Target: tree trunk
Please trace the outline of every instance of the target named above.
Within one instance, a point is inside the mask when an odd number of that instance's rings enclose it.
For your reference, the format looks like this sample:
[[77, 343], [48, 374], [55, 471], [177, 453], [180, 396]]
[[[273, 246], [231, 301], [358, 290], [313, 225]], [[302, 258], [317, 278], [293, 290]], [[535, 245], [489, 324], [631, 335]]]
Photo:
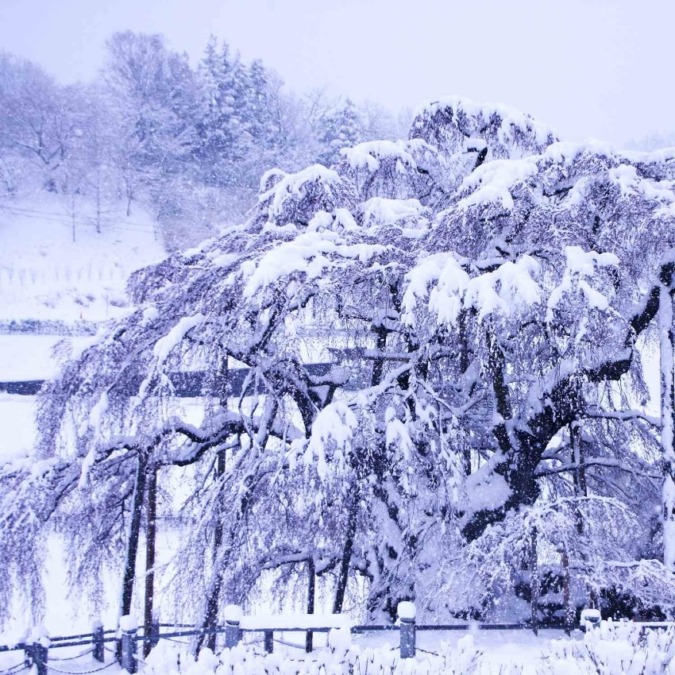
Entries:
[[153, 619], [154, 599], [154, 574], [156, 543], [156, 525], [157, 469], [153, 466], [150, 471], [147, 489], [147, 502], [146, 549], [145, 601], [144, 606], [144, 615], [145, 635], [143, 651], [144, 657], [149, 656], [152, 646], [149, 638]]
[[563, 574], [563, 598], [564, 620], [565, 632], [569, 637], [574, 626], [576, 615], [576, 609], [572, 603], [571, 590], [571, 581], [569, 559], [567, 545], [563, 543], [561, 551], [561, 559]]
[[[147, 456], [145, 452], [141, 451], [138, 458], [134, 490], [132, 500], [127, 542], [127, 547], [123, 575], [120, 613], [120, 617], [129, 615], [131, 611], [136, 563], [141, 525], [141, 520], [145, 489], [147, 462]], [[116, 652], [117, 661], [121, 662], [121, 641], [118, 640]]]
[[[315, 608], [315, 588], [316, 580], [314, 559], [310, 557], [307, 560], [308, 588], [307, 603], [307, 614], [314, 614]], [[311, 653], [313, 648], [313, 631], [307, 631], [306, 636], [306, 653]]]
[[[585, 405], [582, 387], [582, 382], [601, 383], [618, 380], [629, 371], [632, 364], [635, 340], [651, 323], [659, 311], [659, 287], [655, 285], [645, 297], [644, 305], [630, 320], [630, 327], [625, 336], [626, 351], [613, 360], [606, 361], [597, 367], [572, 373], [554, 383], [550, 390], [541, 393], [542, 408], [521, 410], [510, 426], [513, 431], [509, 434], [505, 423], [497, 424], [493, 430], [498, 446], [506, 459], [495, 467], [495, 473], [503, 476], [511, 489], [511, 494], [501, 506], [475, 512], [462, 529], [464, 536], [470, 541], [477, 539], [490, 524], [502, 521], [509, 511], [535, 502], [539, 494], [539, 486], [535, 472], [543, 453], [551, 440], [560, 429], [583, 416]], [[505, 406], [508, 389], [497, 377], [501, 368], [497, 360], [492, 371], [495, 382], [495, 396], [499, 413], [503, 419], [509, 419], [512, 415], [504, 415], [499, 409]], [[669, 285], [675, 265], [664, 265], [661, 272], [662, 280], [667, 271]], [[499, 358], [499, 354], [492, 353], [490, 358]]]
[[[587, 489], [586, 472], [583, 464], [585, 459], [582, 445], [581, 430], [577, 422], [569, 424], [570, 443], [572, 450], [572, 461], [577, 467], [573, 474], [574, 493], [576, 498], [585, 498], [588, 494]], [[577, 506], [575, 509], [575, 523], [577, 532], [579, 535], [583, 534], [583, 519], [581, 511]]]
[[341, 614], [343, 606], [348, 580], [349, 571], [356, 531], [359, 500], [358, 492], [354, 497], [350, 507], [348, 518], [347, 529], [343, 551], [341, 559], [332, 612]]
[[[378, 326], [372, 329], [376, 336], [376, 349], [379, 353], [384, 352], [386, 348], [388, 331], [384, 326]], [[381, 383], [384, 366], [384, 361], [381, 357], [374, 360], [371, 378], [371, 386], [375, 386]]]
[[[214, 630], [217, 625], [218, 610], [222, 585], [222, 575], [219, 570], [214, 570], [216, 575], [207, 603], [206, 615], [202, 626], [204, 630]], [[216, 509], [212, 560], [214, 567], [218, 564], [218, 557], [223, 541], [224, 530], [223, 525], [223, 516], [219, 501]], [[217, 457], [215, 471], [215, 481], [220, 485], [226, 470], [226, 461], [225, 450], [219, 450]], [[208, 648], [215, 652], [216, 642], [216, 632], [211, 632], [206, 637], [206, 643]], [[200, 635], [197, 640], [196, 654], [201, 649], [205, 635]]]
[[[459, 313], [458, 317], [459, 337], [459, 370], [463, 377], [465, 375], [470, 365], [470, 356], [468, 336], [468, 319], [467, 314], [468, 310], [462, 309]], [[471, 473], [472, 466], [471, 459], [471, 449], [467, 443], [462, 450], [462, 465], [464, 473], [468, 477]], [[466, 392], [469, 396], [472, 392]]]
[[673, 414], [675, 410], [673, 369], [674, 361], [673, 303], [669, 287], [663, 284], [660, 293], [659, 324], [660, 356], [661, 412], [661, 438], [664, 466], [664, 479], [662, 495], [663, 519], [664, 564], [671, 572], [675, 572], [675, 482], [672, 475], [675, 470], [675, 458]]
[[538, 610], [540, 591], [540, 584], [538, 562], [538, 547], [537, 540], [538, 536], [536, 526], [531, 532], [530, 559], [529, 563], [531, 578], [531, 624], [535, 635], [537, 635], [539, 623], [538, 616]]
[[141, 524], [141, 519], [145, 490], [147, 463], [147, 456], [143, 451], [139, 456], [138, 460], [136, 478], [131, 509], [128, 539], [122, 586], [121, 616], [128, 615], [131, 611], [136, 562]]

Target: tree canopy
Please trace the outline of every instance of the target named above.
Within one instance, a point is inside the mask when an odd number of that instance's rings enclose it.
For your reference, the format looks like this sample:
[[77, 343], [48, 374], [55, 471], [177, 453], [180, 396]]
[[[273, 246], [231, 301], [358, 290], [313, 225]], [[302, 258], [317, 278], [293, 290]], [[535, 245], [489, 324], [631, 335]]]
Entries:
[[[128, 284], [136, 309], [107, 330], [40, 393], [40, 435], [35, 458], [3, 469], [0, 550], [8, 569], [38, 572], [33, 553], [53, 525], [71, 540], [72, 570], [95, 577], [106, 562], [125, 559], [130, 602], [141, 509], [150, 474], [176, 498], [185, 527], [165, 582], [193, 620], [212, 624], [225, 598], [244, 602], [266, 572], [309, 569], [333, 588], [335, 612], [344, 609], [345, 595], [365, 587], [362, 609], [373, 616], [394, 614], [398, 600], [415, 598], [427, 617], [489, 612], [497, 588], [506, 588], [531, 561], [534, 537], [544, 560], [565, 560], [588, 596], [615, 586], [667, 611], [675, 602], [669, 576], [675, 569], [672, 421], [672, 310], [675, 237], [675, 152], [624, 153], [598, 143], [566, 144], [536, 120], [510, 109], [449, 97], [418, 109], [407, 140], [370, 142], [343, 149], [331, 169], [317, 164], [291, 175], [277, 169], [263, 175], [257, 208], [245, 224], [133, 275]], [[187, 405], [175, 396], [170, 373], [203, 372], [203, 394]], [[650, 388], [650, 373], [658, 369], [660, 353], [662, 393]], [[7, 574], [0, 587], [5, 599], [12, 588]], [[19, 532], [30, 547], [15, 545]]]

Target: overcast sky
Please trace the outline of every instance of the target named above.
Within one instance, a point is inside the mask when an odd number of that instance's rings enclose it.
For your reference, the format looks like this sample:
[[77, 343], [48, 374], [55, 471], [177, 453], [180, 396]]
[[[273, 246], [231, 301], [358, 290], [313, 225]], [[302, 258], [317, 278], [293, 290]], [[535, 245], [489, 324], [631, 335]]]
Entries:
[[654, 134], [675, 134], [675, 89], [673, 85], [675, 0], [380, 0], [0, 0], [0, 48], [36, 61], [63, 82], [92, 79], [102, 62], [106, 39], [114, 30], [164, 33], [171, 48], [188, 53], [195, 64], [211, 33], [226, 41], [247, 60], [259, 58], [278, 71], [293, 89], [328, 85], [333, 92], [376, 101], [393, 108], [410, 107], [445, 94], [460, 94], [479, 101], [502, 102], [531, 113], [569, 139], [597, 137], [619, 145]]

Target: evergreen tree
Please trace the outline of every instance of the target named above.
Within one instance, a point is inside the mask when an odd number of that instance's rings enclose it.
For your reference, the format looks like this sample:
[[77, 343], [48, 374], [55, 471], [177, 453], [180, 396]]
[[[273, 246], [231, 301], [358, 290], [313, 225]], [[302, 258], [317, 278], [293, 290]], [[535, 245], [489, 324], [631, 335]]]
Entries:
[[337, 162], [341, 148], [351, 147], [364, 140], [363, 135], [362, 123], [357, 108], [351, 100], [347, 99], [341, 106], [323, 116], [319, 123], [319, 134], [320, 152], [317, 161], [325, 166], [330, 166]]
[[212, 37], [208, 44], [198, 70], [199, 92], [199, 107], [198, 120], [199, 146], [197, 154], [200, 162], [203, 182], [209, 186], [228, 187], [237, 186], [242, 179], [237, 165], [246, 158], [250, 144], [246, 111], [247, 74], [238, 57], [231, 58], [227, 43], [219, 50], [217, 40]]
[[109, 105], [119, 131], [114, 160], [125, 177], [129, 202], [141, 188], [158, 201], [166, 192], [165, 187], [175, 175], [190, 173], [190, 164], [196, 140], [194, 118], [196, 104], [193, 77], [186, 56], [171, 52], [167, 49], [161, 36], [137, 34], [129, 31], [113, 35], [108, 44], [107, 83], [106, 91]]

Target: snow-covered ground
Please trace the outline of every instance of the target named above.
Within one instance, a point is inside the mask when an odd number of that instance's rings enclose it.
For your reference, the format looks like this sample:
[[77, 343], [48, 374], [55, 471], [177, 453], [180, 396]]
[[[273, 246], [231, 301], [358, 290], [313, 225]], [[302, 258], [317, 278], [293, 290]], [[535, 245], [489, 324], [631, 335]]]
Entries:
[[136, 269], [161, 260], [165, 254], [158, 228], [150, 215], [134, 204], [133, 214], [127, 218], [123, 202], [109, 208], [99, 219], [95, 203], [83, 201], [76, 203], [74, 209], [59, 196], [43, 192], [36, 199], [4, 202], [0, 208], [0, 321], [27, 319], [71, 321], [79, 320], [100, 321], [119, 315], [127, 303], [124, 288], [129, 274]]
[[[62, 335], [3, 334], [1, 327], [11, 322], [40, 321], [60, 322], [67, 326], [79, 321], [102, 322], [129, 311], [124, 284], [132, 271], [161, 260], [165, 254], [156, 224], [148, 213], [135, 203], [132, 216], [126, 216], [125, 205], [107, 206], [99, 217], [95, 203], [81, 200], [70, 204], [61, 196], [42, 192], [32, 199], [5, 201], [0, 207], [0, 382], [10, 382], [46, 379], [56, 375], [60, 362], [85, 347], [92, 338], [78, 335], [64, 339]], [[34, 401], [32, 397], [0, 393], [0, 461], [27, 454], [34, 437]]]

